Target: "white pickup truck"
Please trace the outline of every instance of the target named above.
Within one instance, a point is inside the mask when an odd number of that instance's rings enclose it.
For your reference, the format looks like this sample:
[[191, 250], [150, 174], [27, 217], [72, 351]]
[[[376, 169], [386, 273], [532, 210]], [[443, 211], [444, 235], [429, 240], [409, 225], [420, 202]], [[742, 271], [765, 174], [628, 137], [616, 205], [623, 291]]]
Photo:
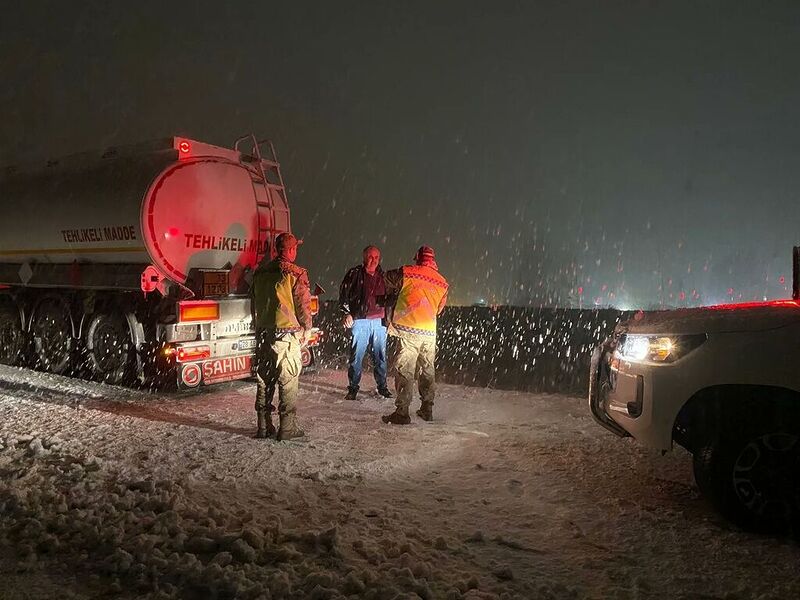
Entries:
[[595, 350], [591, 362], [589, 400], [592, 414], [601, 425], [621, 437], [632, 436], [641, 444], [667, 452], [676, 442], [693, 454], [694, 477], [701, 492], [724, 517], [747, 529], [768, 532], [800, 532], [800, 294], [798, 288], [800, 249], [794, 248], [794, 299], [639, 313], [617, 327], [612, 337]]

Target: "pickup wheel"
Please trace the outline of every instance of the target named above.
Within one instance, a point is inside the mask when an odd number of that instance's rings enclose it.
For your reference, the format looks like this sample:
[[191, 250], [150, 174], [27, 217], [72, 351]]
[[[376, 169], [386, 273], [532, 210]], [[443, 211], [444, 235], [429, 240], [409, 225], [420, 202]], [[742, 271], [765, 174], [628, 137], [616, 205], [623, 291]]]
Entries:
[[94, 377], [107, 383], [114, 384], [126, 383], [133, 371], [135, 358], [128, 326], [125, 319], [117, 315], [98, 313], [93, 316], [87, 329], [84, 340], [87, 353], [89, 366]]
[[800, 438], [797, 434], [785, 432], [776, 427], [771, 433], [765, 429], [733, 439], [721, 439], [697, 449], [693, 456], [694, 477], [701, 492], [721, 514], [734, 523], [746, 529], [766, 533], [798, 533], [800, 524]]

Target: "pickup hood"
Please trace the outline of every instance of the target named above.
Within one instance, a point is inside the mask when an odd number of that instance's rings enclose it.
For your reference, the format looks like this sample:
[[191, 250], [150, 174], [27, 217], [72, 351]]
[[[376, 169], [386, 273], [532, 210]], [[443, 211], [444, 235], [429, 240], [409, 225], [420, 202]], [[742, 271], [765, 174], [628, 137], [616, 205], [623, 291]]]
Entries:
[[618, 331], [624, 332], [648, 334], [691, 334], [757, 331], [780, 328], [800, 321], [800, 302], [792, 300], [780, 300], [770, 302], [721, 305], [697, 308], [646, 312], [639, 312], [618, 326]]

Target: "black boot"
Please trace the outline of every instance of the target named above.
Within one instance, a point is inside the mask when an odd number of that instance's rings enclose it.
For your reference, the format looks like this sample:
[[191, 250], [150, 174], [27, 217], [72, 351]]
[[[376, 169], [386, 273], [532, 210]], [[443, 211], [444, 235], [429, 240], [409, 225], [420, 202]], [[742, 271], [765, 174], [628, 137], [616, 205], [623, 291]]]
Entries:
[[382, 388], [378, 388], [377, 393], [384, 398], [390, 399], [394, 397], [393, 396], [392, 392], [387, 388], [389, 387], [384, 387]]
[[403, 425], [410, 424], [411, 420], [407, 408], [402, 409], [398, 407], [392, 414], [382, 416], [382, 421], [387, 424], [389, 423], [399, 425]]
[[354, 401], [357, 399], [357, 394], [358, 390], [349, 388], [347, 393], [345, 397], [345, 400]]
[[258, 423], [257, 430], [255, 437], [258, 439], [264, 439], [275, 436], [276, 431], [274, 425], [272, 424], [271, 415], [265, 412], [257, 412], [257, 419]]
[[425, 421], [429, 422], [433, 420], [433, 402], [422, 402], [421, 408], [417, 410], [416, 413], [419, 417]]
[[280, 426], [277, 435], [277, 440], [282, 441], [304, 437], [306, 433], [298, 426], [294, 412], [281, 415], [280, 420]]

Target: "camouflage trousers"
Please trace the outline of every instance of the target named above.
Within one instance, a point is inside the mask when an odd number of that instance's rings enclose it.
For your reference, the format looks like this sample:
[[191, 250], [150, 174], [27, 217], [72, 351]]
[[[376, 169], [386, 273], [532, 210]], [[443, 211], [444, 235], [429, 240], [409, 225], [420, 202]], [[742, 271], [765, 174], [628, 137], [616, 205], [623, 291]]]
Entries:
[[407, 411], [412, 399], [415, 379], [418, 379], [418, 387], [422, 403], [433, 405], [435, 394], [435, 370], [436, 342], [435, 337], [413, 336], [395, 338], [392, 356], [391, 367], [395, 375], [396, 407], [403, 411]]
[[278, 411], [281, 415], [294, 413], [296, 409], [296, 403], [299, 387], [299, 376], [302, 369], [301, 350], [300, 342], [294, 333], [276, 334], [268, 331], [257, 333], [256, 366], [257, 390], [255, 405], [256, 412], [266, 412], [270, 414], [275, 410], [273, 402], [276, 385], [279, 397]]

